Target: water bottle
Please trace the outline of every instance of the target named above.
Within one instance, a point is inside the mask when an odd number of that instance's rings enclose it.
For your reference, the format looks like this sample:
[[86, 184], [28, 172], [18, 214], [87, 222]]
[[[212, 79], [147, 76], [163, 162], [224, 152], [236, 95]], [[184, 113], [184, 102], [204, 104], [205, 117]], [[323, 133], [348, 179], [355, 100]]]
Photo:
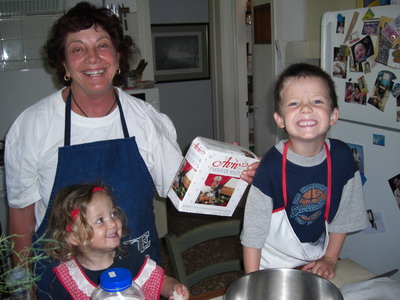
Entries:
[[25, 268], [17, 267], [9, 271], [7, 279], [7, 284], [9, 288], [10, 292], [10, 299], [15, 300], [28, 300], [32, 299], [30, 293], [32, 285], [30, 284], [28, 270]]
[[132, 281], [132, 275], [128, 269], [120, 268], [113, 268], [105, 271], [101, 274], [100, 279], [100, 285], [93, 291], [91, 299], [94, 300], [111, 300], [122, 299], [141, 300], [145, 299], [143, 292], [139, 285]]

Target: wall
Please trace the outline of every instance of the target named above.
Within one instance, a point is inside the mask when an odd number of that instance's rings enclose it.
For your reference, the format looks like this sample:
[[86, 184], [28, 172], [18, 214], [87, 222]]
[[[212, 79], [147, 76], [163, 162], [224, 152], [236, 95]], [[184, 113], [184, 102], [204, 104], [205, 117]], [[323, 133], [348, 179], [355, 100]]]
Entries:
[[273, 2], [275, 7], [274, 11], [275, 15], [275, 36], [278, 41], [282, 56], [282, 60], [276, 59], [276, 66], [278, 73], [286, 66], [290, 64], [302, 61], [306, 61], [310, 63], [319, 64], [320, 52], [321, 19], [324, 12], [347, 9], [352, 9], [356, 7], [356, 0], [339, 0], [335, 1], [327, 0], [275, 0]]
[[[160, 110], [171, 118], [176, 128], [178, 136], [178, 142], [184, 152], [193, 139], [198, 136], [213, 138], [212, 98], [211, 91], [212, 91], [211, 80], [202, 80], [186, 81], [167, 83], [159, 83], [155, 86], [159, 88], [160, 100]], [[196, 23], [208, 23], [208, 0], [171, 0], [167, 1], [163, 0], [150, 0], [150, 14], [151, 24]]]
[[4, 140], [9, 127], [22, 110], [56, 89], [52, 74], [43, 68], [45, 65], [43, 61], [41, 52], [43, 44], [47, 38], [49, 29], [58, 16], [56, 15], [50, 15], [39, 18], [30, 16], [20, 17], [5, 17], [0, 19], [0, 35], [1, 39], [0, 44], [0, 86], [1, 90], [0, 115], [0, 140]]
[[306, 5], [307, 38], [307, 58], [320, 58], [320, 49], [321, 23], [323, 13], [329, 11], [333, 11], [351, 9], [355, 9], [357, 0], [338, 0], [334, 1], [328, 0], [306, 0]]

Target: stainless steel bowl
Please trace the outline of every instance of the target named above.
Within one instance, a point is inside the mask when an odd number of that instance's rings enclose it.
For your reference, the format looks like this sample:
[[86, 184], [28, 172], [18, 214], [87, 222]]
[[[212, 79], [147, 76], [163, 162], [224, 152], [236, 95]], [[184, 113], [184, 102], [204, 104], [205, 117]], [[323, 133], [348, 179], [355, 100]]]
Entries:
[[245, 275], [234, 282], [228, 287], [224, 300], [307, 300], [343, 300], [343, 296], [339, 289], [331, 282], [323, 278], [309, 272], [292, 269], [268, 269], [258, 271]]

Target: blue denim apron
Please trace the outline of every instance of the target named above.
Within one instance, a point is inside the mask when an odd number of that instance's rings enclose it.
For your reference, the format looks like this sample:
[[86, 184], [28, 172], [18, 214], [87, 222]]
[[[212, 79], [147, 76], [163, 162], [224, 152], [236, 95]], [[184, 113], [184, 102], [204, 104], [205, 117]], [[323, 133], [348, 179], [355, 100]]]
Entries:
[[[153, 210], [153, 198], [155, 191], [154, 183], [145, 163], [139, 152], [135, 137], [130, 137], [119, 98], [116, 94], [120, 115], [124, 138], [74, 145], [70, 145], [71, 121], [71, 92], [66, 99], [64, 147], [58, 148], [58, 163], [54, 183], [45, 216], [36, 233], [36, 238], [46, 234], [51, 208], [57, 193], [60, 189], [69, 185], [78, 183], [98, 181], [113, 187], [113, 193], [119, 206], [123, 209], [127, 216], [129, 233], [124, 243], [130, 243], [137, 246], [138, 251], [148, 255], [160, 265], [160, 244], [155, 225], [155, 218]], [[48, 299], [47, 293], [51, 279], [47, 276], [52, 276], [52, 264], [41, 263], [34, 267], [37, 275], [42, 275], [38, 283], [40, 299]]]

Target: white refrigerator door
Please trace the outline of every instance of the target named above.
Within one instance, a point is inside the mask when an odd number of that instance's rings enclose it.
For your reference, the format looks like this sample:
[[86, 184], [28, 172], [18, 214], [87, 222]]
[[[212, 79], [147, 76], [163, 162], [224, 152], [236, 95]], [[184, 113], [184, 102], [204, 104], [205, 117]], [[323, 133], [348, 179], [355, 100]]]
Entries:
[[[395, 78], [391, 77], [393, 85], [400, 82], [400, 66], [398, 63], [396, 68], [375, 62], [374, 58], [377, 54], [379, 41], [383, 37], [378, 34], [363, 35], [363, 29], [364, 23], [363, 19], [369, 8], [363, 8], [356, 10], [349, 10], [332, 12], [328, 12], [323, 15], [321, 33], [321, 66], [328, 74], [332, 75], [334, 70], [334, 47], [338, 48], [342, 45], [347, 45], [350, 54], [347, 60], [347, 74], [345, 78], [332, 77], [335, 83], [339, 102], [340, 114], [340, 118], [342, 119], [400, 130], [400, 122], [397, 121], [397, 113], [400, 109], [397, 105], [395, 97], [388, 91], [383, 111], [368, 103], [369, 98], [374, 94], [374, 87], [377, 76], [383, 72], [387, 74], [393, 74]], [[371, 49], [373, 53], [366, 61], [370, 62], [371, 72], [367, 73], [363, 70], [359, 72], [351, 71], [351, 66], [357, 65], [351, 58], [351, 53], [357, 43], [365, 38], [370, 39]], [[365, 83], [367, 92], [365, 105], [345, 102], [345, 97], [346, 83], [354, 83], [358, 84], [362, 79]], [[383, 24], [388, 23], [384, 21], [395, 19], [400, 16], [400, 5], [388, 5], [390, 6], [370, 7], [371, 10], [374, 15], [373, 19], [382, 20]], [[345, 22], [344, 33], [337, 33], [338, 16], [344, 18]], [[394, 42], [400, 44], [400, 37]], [[345, 42], [347, 36], [349, 41]]]
[[[341, 258], [349, 257], [377, 274], [385, 272], [396, 268], [400, 270], [400, 240], [399, 236], [400, 220], [400, 211], [393, 194], [388, 180], [400, 173], [400, 133], [393, 131], [381, 129], [345, 121], [340, 121], [330, 129], [330, 137], [336, 138], [348, 143], [359, 145], [363, 147], [362, 159], [364, 162], [364, 173], [366, 181], [363, 187], [367, 210], [371, 208], [377, 222], [377, 229], [369, 228], [365, 230], [348, 236], [341, 253]], [[381, 135], [385, 137], [385, 146], [377, 145], [373, 144], [373, 134]], [[400, 280], [400, 272], [397, 272], [392, 278]]]
[[[364, 174], [366, 178], [364, 192], [367, 208], [372, 210], [377, 222], [377, 229], [368, 228], [363, 231], [349, 235], [340, 256], [351, 258], [377, 274], [385, 272], [396, 268], [400, 269], [400, 241], [399, 237], [400, 219], [400, 210], [396, 202], [389, 180], [400, 173], [400, 123], [396, 119], [396, 113], [400, 109], [397, 105], [395, 97], [390, 93], [383, 111], [368, 103], [362, 104], [345, 102], [345, 87], [348, 82], [357, 83], [360, 78], [364, 77], [368, 90], [366, 101], [371, 95], [379, 72], [386, 71], [392, 72], [396, 78], [392, 78], [393, 84], [400, 83], [400, 72], [398, 68], [393, 68], [380, 63], [372, 64], [371, 73], [357, 72], [351, 71], [350, 64], [355, 62], [347, 60], [347, 73], [345, 78], [333, 77], [339, 99], [340, 119], [337, 124], [330, 129], [329, 137], [341, 139], [345, 142], [362, 146], [363, 150], [362, 157]], [[322, 26], [321, 67], [333, 76], [334, 48], [345, 44], [350, 47], [356, 43], [345, 42], [348, 30], [352, 37], [357, 36], [361, 40], [367, 36], [363, 34], [363, 18], [369, 8], [332, 12], [323, 15]], [[400, 15], [400, 5], [370, 7], [375, 19], [383, 17], [394, 19]], [[336, 33], [339, 14], [346, 19], [343, 33]], [[374, 134], [384, 138], [384, 145], [377, 145], [374, 141]], [[370, 35], [371, 40], [374, 46], [378, 41], [378, 35]], [[349, 31], [355, 13], [359, 14], [352, 30]], [[391, 278], [400, 279], [400, 271]], [[375, 46], [373, 51], [379, 51]]]

